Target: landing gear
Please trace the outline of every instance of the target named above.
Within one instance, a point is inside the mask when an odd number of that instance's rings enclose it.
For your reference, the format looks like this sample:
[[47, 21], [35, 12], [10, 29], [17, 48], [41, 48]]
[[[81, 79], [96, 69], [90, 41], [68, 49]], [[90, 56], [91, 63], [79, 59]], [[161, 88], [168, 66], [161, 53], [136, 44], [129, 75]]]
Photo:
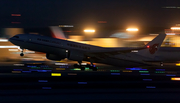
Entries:
[[163, 66], [163, 62], [160, 62], [160, 66]]
[[96, 66], [91, 63], [91, 65], [87, 64], [88, 65], [81, 65], [82, 62], [78, 62], [78, 64], [74, 64], [74, 68], [81, 68], [82, 72], [83, 70], [84, 72], [85, 68], [88, 68], [94, 71], [97, 71], [97, 67], [94, 67]]
[[25, 49], [22, 49], [20, 55], [20, 56], [24, 56], [23, 50]]

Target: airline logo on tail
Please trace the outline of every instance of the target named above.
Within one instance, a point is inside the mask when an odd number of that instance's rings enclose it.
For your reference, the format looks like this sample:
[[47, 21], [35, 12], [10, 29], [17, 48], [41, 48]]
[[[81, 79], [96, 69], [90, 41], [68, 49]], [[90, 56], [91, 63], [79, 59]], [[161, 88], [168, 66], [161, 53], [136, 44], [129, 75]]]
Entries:
[[149, 52], [152, 54], [154, 54], [158, 49], [159, 44], [153, 44], [153, 45], [149, 47]]

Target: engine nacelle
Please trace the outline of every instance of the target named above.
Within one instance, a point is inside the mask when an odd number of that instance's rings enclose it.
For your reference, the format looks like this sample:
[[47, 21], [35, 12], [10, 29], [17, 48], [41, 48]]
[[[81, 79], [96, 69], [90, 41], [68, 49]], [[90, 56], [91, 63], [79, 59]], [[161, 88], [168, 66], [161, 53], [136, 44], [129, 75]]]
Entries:
[[69, 51], [68, 55], [68, 59], [71, 60], [78, 61], [82, 61], [84, 58], [85, 57], [83, 53], [79, 51], [73, 50], [71, 51]]
[[46, 54], [46, 58], [52, 60], [58, 60], [58, 61], [66, 58], [66, 54], [65, 52], [63, 56], [61, 53], [61, 56], [53, 54]]

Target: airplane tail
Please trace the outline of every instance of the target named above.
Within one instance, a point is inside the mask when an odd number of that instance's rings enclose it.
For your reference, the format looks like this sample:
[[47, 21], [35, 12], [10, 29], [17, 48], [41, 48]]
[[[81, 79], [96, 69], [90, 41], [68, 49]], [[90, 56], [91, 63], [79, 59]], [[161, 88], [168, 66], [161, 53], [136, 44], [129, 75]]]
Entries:
[[53, 38], [63, 39], [67, 39], [64, 34], [62, 30], [62, 29], [57, 26], [50, 26], [51, 32]]
[[160, 34], [150, 42], [144, 46], [148, 49], [144, 49], [140, 50], [139, 51], [137, 54], [143, 56], [144, 57], [151, 58], [151, 59], [155, 57], [162, 43], [166, 36], [166, 34]]

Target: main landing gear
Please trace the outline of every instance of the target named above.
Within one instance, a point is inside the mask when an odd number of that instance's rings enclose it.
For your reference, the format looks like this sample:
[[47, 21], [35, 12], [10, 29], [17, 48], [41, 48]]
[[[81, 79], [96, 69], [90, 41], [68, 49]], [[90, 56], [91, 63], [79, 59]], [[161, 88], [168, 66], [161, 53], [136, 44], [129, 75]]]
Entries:
[[94, 70], [92, 71], [97, 71], [97, 67], [95, 67], [95, 64], [94, 66], [92, 62], [90, 66], [90, 64], [85, 65], [81, 65], [82, 62], [78, 62], [78, 64], [74, 64], [74, 67], [77, 68], [81, 68], [82, 72], [83, 70], [84, 72], [85, 68], [89, 67], [87, 68]]
[[24, 56], [23, 50], [25, 49], [22, 49], [20, 55], [20, 56]]

